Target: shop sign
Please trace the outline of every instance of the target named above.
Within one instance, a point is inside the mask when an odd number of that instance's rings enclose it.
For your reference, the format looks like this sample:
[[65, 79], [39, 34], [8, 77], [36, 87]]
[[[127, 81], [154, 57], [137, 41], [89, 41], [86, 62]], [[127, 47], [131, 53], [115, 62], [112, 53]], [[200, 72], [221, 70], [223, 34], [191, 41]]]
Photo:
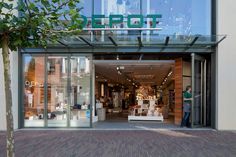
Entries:
[[[157, 19], [159, 18], [163, 18], [161, 14], [149, 14], [146, 16], [139, 14], [127, 15], [129, 16], [125, 17], [124, 16], [120, 14], [117, 14], [113, 15], [109, 15], [108, 19], [109, 19], [108, 25], [104, 24], [101, 22], [108, 18], [104, 16], [106, 15], [92, 15], [91, 22], [92, 29], [93, 28], [107, 28], [105, 27], [113, 28], [113, 25], [118, 24], [124, 24], [124, 21], [127, 21], [127, 27], [130, 28], [143, 28], [145, 21], [144, 19], [150, 19], [151, 26], [149, 27], [154, 28], [156, 28]], [[88, 24], [88, 19], [86, 16], [82, 15], [81, 14], [82, 22], [82, 28], [86, 28]]]

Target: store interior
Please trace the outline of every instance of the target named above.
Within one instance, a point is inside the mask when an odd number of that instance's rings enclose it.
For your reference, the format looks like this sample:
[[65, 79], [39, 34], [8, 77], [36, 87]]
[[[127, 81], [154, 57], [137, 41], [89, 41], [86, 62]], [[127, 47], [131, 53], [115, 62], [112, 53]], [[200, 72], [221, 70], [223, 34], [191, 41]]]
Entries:
[[148, 121], [174, 124], [175, 92], [175, 61], [173, 60], [138, 61], [130, 60], [99, 60], [94, 62], [95, 70], [95, 106], [96, 110], [94, 114], [98, 116], [98, 123], [102, 121], [109, 122], [113, 122]]

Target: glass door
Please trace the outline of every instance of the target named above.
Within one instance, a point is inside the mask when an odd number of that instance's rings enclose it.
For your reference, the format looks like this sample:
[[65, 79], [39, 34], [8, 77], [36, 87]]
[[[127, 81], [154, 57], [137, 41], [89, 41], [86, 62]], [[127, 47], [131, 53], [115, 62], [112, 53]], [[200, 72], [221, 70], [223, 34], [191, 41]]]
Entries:
[[207, 62], [205, 58], [200, 56], [196, 54], [192, 54], [192, 95], [193, 99], [192, 104], [191, 121], [192, 127], [205, 126], [206, 126], [206, 64], [207, 66], [206, 62]]

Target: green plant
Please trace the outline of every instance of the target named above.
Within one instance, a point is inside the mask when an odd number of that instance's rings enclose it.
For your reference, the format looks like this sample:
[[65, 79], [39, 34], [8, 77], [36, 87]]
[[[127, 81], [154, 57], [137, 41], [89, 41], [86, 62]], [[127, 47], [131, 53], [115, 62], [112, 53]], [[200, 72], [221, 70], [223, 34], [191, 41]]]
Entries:
[[7, 135], [7, 156], [11, 157], [14, 156], [14, 132], [13, 127], [12, 104], [12, 96], [10, 84], [11, 84], [10, 75], [10, 63], [9, 54], [13, 51], [18, 52], [17, 50], [18, 48], [42, 46], [42, 47], [46, 48], [49, 42], [57, 42], [62, 36], [67, 35], [71, 33], [75, 34], [80, 32], [81, 28], [81, 22], [79, 12], [82, 9], [78, 7], [79, 0], [22, 0], [17, 2], [12, 0], [0, 0], [0, 48], [2, 48], [2, 55], [3, 59], [5, 92], [6, 104]]

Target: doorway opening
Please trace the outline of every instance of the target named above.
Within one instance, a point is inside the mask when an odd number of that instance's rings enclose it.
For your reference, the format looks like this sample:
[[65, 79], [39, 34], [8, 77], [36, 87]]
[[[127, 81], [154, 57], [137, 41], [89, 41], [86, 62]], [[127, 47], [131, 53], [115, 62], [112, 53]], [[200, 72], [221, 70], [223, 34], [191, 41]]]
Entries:
[[[94, 60], [95, 76], [95, 98], [96, 96], [95, 105], [96, 111], [95, 115], [97, 115], [99, 120], [98, 125], [104, 122], [113, 124], [120, 123], [126, 123], [135, 121], [147, 123], [162, 123], [174, 125], [175, 97], [175, 60], [144, 60], [140, 61], [130, 60]], [[181, 77], [176, 79], [182, 79]]]

